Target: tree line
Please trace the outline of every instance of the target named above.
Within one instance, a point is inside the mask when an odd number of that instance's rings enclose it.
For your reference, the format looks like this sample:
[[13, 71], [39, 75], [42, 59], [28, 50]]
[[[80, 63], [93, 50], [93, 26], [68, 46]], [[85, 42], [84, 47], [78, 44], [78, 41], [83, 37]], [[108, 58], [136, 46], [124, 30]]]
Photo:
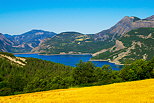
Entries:
[[91, 62], [84, 62], [80, 61], [75, 67], [66, 66], [62, 64], [55, 63], [48, 61], [32, 58], [26, 58], [26, 62], [27, 62], [25, 66], [21, 66], [11, 62], [4, 58], [0, 58], [0, 94], [1, 96], [8, 95], [13, 95], [23, 93], [25, 93], [43, 91], [55, 89], [60, 89], [74, 87], [90, 86], [99, 85], [103, 85], [113, 83], [129, 81], [139, 80], [151, 78], [154, 78], [154, 58], [148, 61], [142, 60], [137, 60], [134, 62], [128, 65], [128, 64], [124, 65], [122, 69], [119, 71], [112, 70], [112, 69], [109, 65], [105, 65], [102, 67], [97, 67]]

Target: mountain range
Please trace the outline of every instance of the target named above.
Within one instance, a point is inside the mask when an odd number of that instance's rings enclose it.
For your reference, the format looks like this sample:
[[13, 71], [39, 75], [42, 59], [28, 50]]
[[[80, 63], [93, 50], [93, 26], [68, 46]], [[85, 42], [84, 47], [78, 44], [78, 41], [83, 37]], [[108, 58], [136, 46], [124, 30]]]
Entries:
[[[152, 39], [153, 37], [146, 39], [140, 38], [137, 36], [130, 36], [126, 39], [125, 35], [130, 32], [133, 35], [138, 32], [139, 34], [137, 35], [146, 36], [147, 36], [151, 34], [152, 37], [153, 33], [154, 21], [154, 16], [149, 17], [144, 19], [141, 19], [137, 17], [130, 17], [126, 16], [115, 25], [109, 29], [107, 30], [103, 30], [103, 31], [93, 35], [86, 35], [79, 33], [73, 32], [61, 33], [53, 37], [48, 39], [44, 42], [38, 47], [33, 51], [37, 52], [41, 52], [47, 54], [56, 54], [63, 53], [61, 54], [74, 53], [92, 53], [93, 55], [93, 59], [101, 59], [105, 60], [112, 59], [109, 61], [114, 62], [118, 63], [116, 64], [125, 63], [121, 61], [123, 61], [127, 58], [131, 59], [135, 56], [134, 58], [137, 59], [150, 59], [154, 56], [153, 49], [154, 46], [149, 44], [147, 41], [151, 41], [152, 44], [154, 40]], [[122, 56], [121, 52], [124, 50], [128, 50], [131, 46], [131, 45], [136, 45], [131, 43], [141, 43], [145, 46], [140, 47], [141, 51], [138, 55], [134, 54], [132, 57], [132, 50], [128, 52], [130, 53], [125, 54], [125, 52]], [[115, 55], [119, 53], [120, 55], [114, 58], [110, 58], [111, 54]], [[134, 51], [140, 49], [135, 46]], [[127, 45], [130, 44], [126, 49], [125, 45]], [[110, 50], [112, 49], [117, 49], [115, 50]], [[144, 44], [142, 41], [145, 41]], [[105, 56], [100, 56], [100, 55], [104, 55]], [[135, 32], [132, 30], [136, 30]], [[142, 39], [141, 41], [138, 39]], [[146, 49], [146, 50], [143, 49], [147, 48]], [[142, 29], [139, 28], [144, 28]]]
[[[123, 18], [116, 24], [112, 27], [108, 29], [95, 34], [90, 34], [86, 35], [81, 33], [75, 32], [63, 32], [59, 34], [53, 33], [55, 32], [51, 32], [40, 30], [32, 30], [28, 32], [24, 33], [20, 35], [13, 35], [13, 36], [6, 34], [0, 34], [0, 51], [16, 53], [20, 53], [35, 52], [46, 54], [57, 54], [78, 53], [76, 54], [85, 53], [92, 53], [95, 59], [104, 59], [108, 58], [109, 60], [109, 56], [106, 56], [106, 58], [102, 58], [102, 56], [97, 56], [109, 50], [109, 48], [114, 48], [118, 47], [117, 51], [126, 48], [126, 45], [129, 44], [134, 45], [127, 40], [127, 39], [134, 38], [129, 41], [134, 42], [134, 41], [138, 42], [139, 36], [134, 37], [129, 35], [129, 37], [127, 34], [131, 33], [132, 36], [133, 34], [138, 32], [140, 33], [139, 35], [144, 37], [145, 35], [140, 32], [140, 31], [145, 32], [145, 31], [150, 32], [152, 36], [153, 36], [153, 31], [151, 31], [154, 26], [154, 15], [143, 19], [141, 19], [133, 16], [131, 17], [126, 16]], [[146, 48], [148, 51], [149, 49], [153, 51], [153, 46], [149, 47], [151, 48]], [[117, 50], [110, 50], [111, 54]], [[153, 37], [151, 38], [151, 42], [153, 42]], [[126, 39], [126, 35], [130, 38]], [[145, 28], [140, 30], [139, 28]], [[131, 30], [136, 30], [135, 32]], [[149, 55], [149, 54], [144, 53], [144, 54]], [[146, 36], [150, 34], [146, 34]], [[146, 39], [141, 38], [144, 40]]]
[[[31, 51], [32, 49], [36, 47], [47, 38], [53, 37], [53, 36], [57, 34], [53, 32], [51, 32], [40, 30], [32, 30], [30, 31], [29, 31], [20, 35], [10, 35], [6, 34], [2, 35], [6, 38], [5, 39], [1, 38], [5, 41], [6, 40], [11, 43], [10, 45], [11, 47], [9, 51], [9, 52], [18, 53], [32, 52]], [[7, 49], [2, 50], [4, 51], [8, 51]]]

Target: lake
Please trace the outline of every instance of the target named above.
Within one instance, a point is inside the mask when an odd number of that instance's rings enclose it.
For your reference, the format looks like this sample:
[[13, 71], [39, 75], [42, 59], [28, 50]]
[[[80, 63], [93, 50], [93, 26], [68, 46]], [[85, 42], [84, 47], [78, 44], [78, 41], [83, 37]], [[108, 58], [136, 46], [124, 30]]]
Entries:
[[[36, 58], [44, 60], [51, 61], [56, 63], [60, 63], [66, 65], [75, 67], [78, 62], [79, 64], [80, 59], [81, 60], [84, 62], [85, 62], [89, 61], [92, 56], [90, 55], [46, 55], [30, 54], [15, 54], [15, 56], [20, 57], [29, 57]], [[113, 63], [107, 62], [109, 61], [91, 61], [96, 65], [94, 66], [101, 67], [104, 65], [109, 65], [111, 66], [113, 70], [119, 70], [123, 67], [121, 65], [117, 65]]]

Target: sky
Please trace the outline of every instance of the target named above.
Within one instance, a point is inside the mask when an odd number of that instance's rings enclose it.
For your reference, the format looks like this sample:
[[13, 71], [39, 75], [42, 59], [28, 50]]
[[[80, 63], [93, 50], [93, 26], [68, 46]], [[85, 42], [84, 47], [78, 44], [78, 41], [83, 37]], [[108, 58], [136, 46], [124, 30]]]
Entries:
[[121, 19], [125, 16], [137, 16], [135, 17], [145, 18], [154, 15], [154, 0], [0, 0], [0, 32], [4, 34], [17, 35], [29, 31], [33, 29], [37, 29], [49, 31], [58, 33], [68, 31], [73, 31], [80, 32], [86, 34], [93, 34], [109, 28], [114, 25]]

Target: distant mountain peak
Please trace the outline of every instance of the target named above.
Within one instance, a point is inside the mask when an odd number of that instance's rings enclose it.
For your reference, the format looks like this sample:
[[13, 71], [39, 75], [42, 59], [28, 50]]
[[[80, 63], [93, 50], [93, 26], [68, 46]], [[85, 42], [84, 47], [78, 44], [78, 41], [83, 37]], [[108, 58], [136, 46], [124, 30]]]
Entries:
[[141, 19], [137, 17], [133, 16], [129, 17], [130, 16], [126, 16], [123, 18], [116, 24], [109, 29], [105, 30], [104, 30], [100, 32], [95, 35], [95, 40], [99, 40], [103, 41], [108, 40], [114, 40], [118, 37], [120, 37], [127, 32], [128, 32], [134, 29], [145, 27], [149, 27], [154, 28], [154, 15], [151, 16], [145, 19]]
[[[40, 31], [44, 31], [46, 30], [37, 29], [33, 29], [29, 31], [34, 31], [39, 32]], [[48, 31], [47, 30], [47, 32], [48, 32]]]
[[44, 39], [50, 38], [54, 36], [55, 34], [56, 36], [56, 33], [42, 30], [33, 29], [33, 30], [28, 31], [28, 32], [18, 35], [13, 35], [13, 36], [5, 34], [4, 36], [9, 40], [12, 42], [13, 42], [12, 49], [11, 49], [12, 51], [10, 52], [18, 52], [20, 53], [23, 52], [21, 53], [26, 52], [31, 52], [32, 49], [36, 47], [42, 42], [43, 42]]
[[121, 20], [119, 21], [130, 22], [134, 22], [138, 20], [142, 20], [141, 19], [135, 16], [132, 16], [128, 17], [130, 16], [126, 16]]
[[154, 20], [154, 15], [151, 16], [146, 18], [146, 20]]
[[82, 33], [71, 31], [67, 31], [69, 32], [63, 32], [59, 34], [82, 34]]

